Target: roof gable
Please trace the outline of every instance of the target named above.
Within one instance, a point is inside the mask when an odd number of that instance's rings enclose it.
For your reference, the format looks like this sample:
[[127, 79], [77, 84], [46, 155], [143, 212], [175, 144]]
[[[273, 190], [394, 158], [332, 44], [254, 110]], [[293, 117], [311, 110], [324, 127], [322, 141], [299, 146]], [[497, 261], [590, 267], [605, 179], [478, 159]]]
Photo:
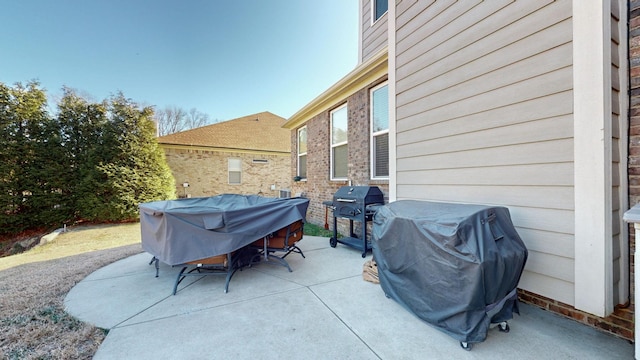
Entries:
[[291, 152], [290, 130], [281, 127], [287, 120], [268, 111], [259, 113], [184, 131], [157, 138], [159, 144], [210, 147], [242, 150]]

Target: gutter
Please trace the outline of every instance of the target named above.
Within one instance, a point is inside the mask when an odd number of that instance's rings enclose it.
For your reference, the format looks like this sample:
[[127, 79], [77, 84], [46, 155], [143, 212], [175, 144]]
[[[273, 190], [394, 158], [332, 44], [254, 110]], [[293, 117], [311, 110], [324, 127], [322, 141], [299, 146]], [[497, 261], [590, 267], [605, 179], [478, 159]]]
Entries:
[[294, 129], [305, 123], [313, 117], [327, 110], [345, 100], [354, 93], [367, 85], [383, 76], [388, 74], [388, 48], [385, 47], [365, 62], [359, 65], [353, 70], [289, 118], [281, 127], [288, 129]]

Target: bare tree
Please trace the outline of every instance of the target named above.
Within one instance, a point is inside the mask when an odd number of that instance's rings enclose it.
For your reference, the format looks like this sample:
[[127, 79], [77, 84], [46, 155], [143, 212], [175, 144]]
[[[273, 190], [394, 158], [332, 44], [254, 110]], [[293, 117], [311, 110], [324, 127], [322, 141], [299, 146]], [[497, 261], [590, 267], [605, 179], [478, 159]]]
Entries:
[[191, 108], [187, 114], [185, 122], [186, 128], [192, 129], [194, 128], [201, 127], [210, 123], [210, 119], [209, 115], [198, 111], [196, 108]]
[[175, 107], [166, 107], [155, 112], [154, 118], [157, 123], [158, 129], [158, 135], [162, 136], [178, 132], [184, 130], [184, 117], [186, 116], [186, 112], [182, 109], [174, 106]]
[[183, 109], [176, 106], [169, 107], [166, 107], [155, 112], [154, 118], [158, 126], [158, 135], [162, 136], [178, 132], [203, 126], [211, 123], [210, 116], [207, 114], [201, 112], [194, 108], [190, 109], [188, 112]]

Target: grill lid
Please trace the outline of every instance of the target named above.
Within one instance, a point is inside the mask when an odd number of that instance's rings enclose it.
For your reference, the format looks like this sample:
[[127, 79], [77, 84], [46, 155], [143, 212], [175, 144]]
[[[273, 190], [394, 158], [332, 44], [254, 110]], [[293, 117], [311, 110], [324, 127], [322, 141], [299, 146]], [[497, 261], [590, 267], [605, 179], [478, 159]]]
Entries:
[[378, 186], [343, 186], [336, 191], [333, 198], [333, 205], [337, 206], [341, 203], [375, 204], [376, 203], [384, 204], [384, 195]]

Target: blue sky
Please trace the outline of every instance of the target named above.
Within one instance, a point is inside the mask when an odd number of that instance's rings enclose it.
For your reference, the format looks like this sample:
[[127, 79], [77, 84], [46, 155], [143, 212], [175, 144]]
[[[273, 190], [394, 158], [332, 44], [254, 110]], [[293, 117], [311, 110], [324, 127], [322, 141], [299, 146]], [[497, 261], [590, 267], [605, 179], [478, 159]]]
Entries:
[[62, 86], [68, 86], [99, 101], [119, 91], [140, 104], [158, 107], [177, 106], [186, 109], [195, 108], [218, 120], [226, 120], [267, 110], [287, 118], [357, 66], [358, 32], [358, 0], [59, 0], [3, 0], [0, 15], [0, 82], [10, 85], [35, 79], [39, 81], [53, 100], [60, 97]]

